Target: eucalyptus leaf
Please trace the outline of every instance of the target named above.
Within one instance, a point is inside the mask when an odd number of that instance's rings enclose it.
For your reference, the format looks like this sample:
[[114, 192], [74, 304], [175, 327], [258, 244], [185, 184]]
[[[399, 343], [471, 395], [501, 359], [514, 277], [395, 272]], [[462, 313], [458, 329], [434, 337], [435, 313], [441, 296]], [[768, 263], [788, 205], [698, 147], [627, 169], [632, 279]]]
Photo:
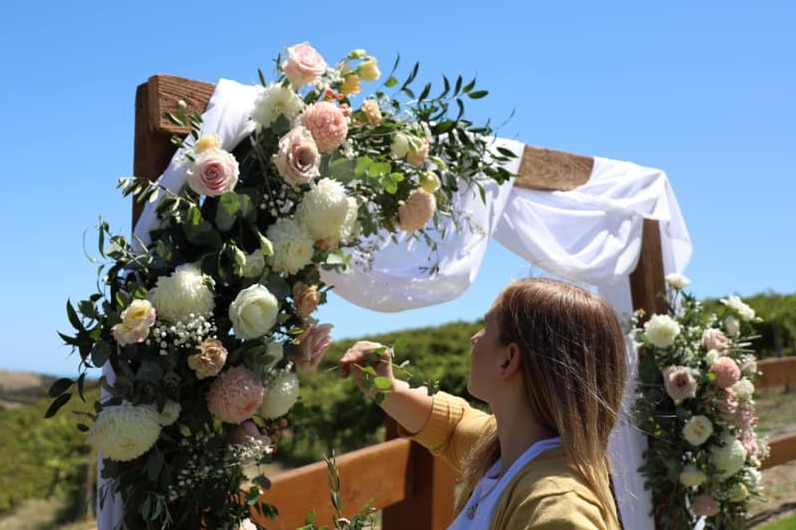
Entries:
[[67, 378], [60, 378], [53, 382], [48, 391], [48, 397], [54, 398], [62, 394], [74, 385], [74, 380]]
[[72, 395], [71, 393], [64, 393], [57, 397], [50, 405], [45, 413], [45, 418], [51, 418], [71, 399]]

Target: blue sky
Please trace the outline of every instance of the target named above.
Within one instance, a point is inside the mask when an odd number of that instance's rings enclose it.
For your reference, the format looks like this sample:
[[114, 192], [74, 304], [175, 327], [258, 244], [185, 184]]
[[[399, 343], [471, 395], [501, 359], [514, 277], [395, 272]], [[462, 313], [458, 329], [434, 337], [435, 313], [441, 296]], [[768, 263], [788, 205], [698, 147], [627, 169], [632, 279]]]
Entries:
[[[419, 59], [424, 80], [439, 81], [441, 75], [475, 77], [491, 94], [467, 109], [472, 118], [500, 123], [514, 113], [497, 134], [531, 144], [577, 153], [627, 160], [667, 171], [695, 246], [687, 272], [697, 296], [750, 295], [767, 291], [794, 293], [794, 164], [796, 95], [796, 5], [789, 1], [549, 2], [478, 1], [318, 2], [97, 1], [65, 2], [33, 0], [5, 5], [0, 33], [0, 109], [4, 199], [0, 219], [5, 228], [0, 263], [0, 292], [2, 296], [0, 368], [75, 375], [78, 361], [60, 341], [55, 331], [69, 329], [64, 310], [66, 299], [81, 299], [94, 291], [96, 269], [84, 257], [83, 240], [91, 252], [99, 214], [119, 233], [130, 232], [130, 204], [115, 189], [116, 179], [132, 172], [134, 94], [137, 85], [158, 72], [214, 82], [223, 77], [255, 84], [258, 67], [269, 73], [274, 58], [285, 46], [307, 40], [332, 62], [354, 48], [365, 48], [388, 66], [399, 53], [405, 66]], [[476, 282], [460, 299], [439, 306], [397, 314], [380, 314], [361, 310], [335, 297], [319, 314], [336, 325], [337, 338], [365, 337], [380, 332], [479, 317], [506, 281], [539, 270], [493, 244]]]

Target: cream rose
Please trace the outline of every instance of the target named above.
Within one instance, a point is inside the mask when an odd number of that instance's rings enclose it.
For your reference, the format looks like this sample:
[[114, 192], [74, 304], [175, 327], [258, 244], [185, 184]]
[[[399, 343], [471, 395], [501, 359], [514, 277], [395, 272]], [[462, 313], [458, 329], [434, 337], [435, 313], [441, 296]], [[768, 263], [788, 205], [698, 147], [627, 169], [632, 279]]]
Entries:
[[186, 173], [186, 179], [189, 186], [196, 194], [214, 197], [233, 190], [238, 180], [239, 172], [238, 162], [232, 154], [220, 148], [208, 148], [197, 156], [192, 166]]
[[368, 56], [361, 61], [357, 68], [357, 74], [363, 79], [367, 81], [376, 81], [381, 75], [376, 58]]
[[287, 48], [288, 55], [288, 59], [282, 63], [282, 68], [286, 77], [294, 88], [298, 88], [306, 84], [313, 82], [326, 71], [327, 65], [322, 56], [308, 43], [304, 42]]
[[316, 144], [309, 130], [302, 126], [296, 126], [280, 139], [277, 153], [273, 157], [273, 161], [280, 175], [286, 182], [295, 187], [310, 182], [319, 175], [319, 168], [321, 157]]
[[202, 342], [199, 353], [189, 356], [187, 361], [189, 368], [195, 371], [195, 375], [199, 380], [218, 375], [223, 367], [226, 361], [228, 353], [222, 342], [217, 339], [207, 339]]
[[244, 340], [259, 338], [268, 334], [276, 323], [278, 312], [278, 300], [265, 286], [258, 284], [253, 285], [239, 292], [234, 301], [229, 306], [229, 317], [232, 323], [235, 336]]
[[362, 105], [361, 110], [367, 119], [368, 123], [373, 127], [377, 127], [383, 123], [383, 117], [378, 103], [373, 99], [366, 99]]
[[150, 329], [154, 324], [156, 320], [156, 312], [150, 300], [134, 299], [131, 303], [121, 314], [122, 321], [112, 327], [112, 334], [117, 343], [121, 346], [130, 344], [143, 342], [149, 335]]
[[676, 290], [682, 290], [690, 284], [690, 280], [685, 276], [681, 274], [677, 273], [669, 273], [665, 279], [670, 287]]
[[710, 419], [703, 415], [697, 415], [690, 418], [683, 427], [682, 432], [684, 439], [693, 446], [699, 446], [706, 442], [709, 437], [713, 434], [713, 425], [710, 420]]
[[644, 325], [644, 332], [646, 336], [654, 346], [661, 348], [665, 348], [671, 345], [676, 337], [680, 334], [680, 328], [679, 323], [667, 315], [663, 315], [653, 314], [649, 320]]

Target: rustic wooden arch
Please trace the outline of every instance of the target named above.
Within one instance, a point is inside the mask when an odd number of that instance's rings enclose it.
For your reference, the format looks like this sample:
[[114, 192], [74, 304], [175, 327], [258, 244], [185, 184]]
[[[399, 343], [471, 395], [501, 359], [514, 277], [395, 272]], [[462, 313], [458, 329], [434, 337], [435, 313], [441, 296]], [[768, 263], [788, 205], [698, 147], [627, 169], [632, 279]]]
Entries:
[[[344, 509], [354, 511], [377, 495], [373, 506], [383, 509], [382, 526], [384, 530], [441, 530], [447, 527], [453, 517], [455, 478], [453, 471], [442, 461], [417, 444], [398, 437], [394, 424], [388, 424], [388, 441], [337, 457], [337, 464], [343, 479], [341, 497]], [[215, 88], [215, 84], [168, 75], [155, 75], [137, 87], [135, 111], [134, 175], [154, 180], [163, 173], [176, 149], [170, 140], [173, 134], [184, 135], [188, 130], [175, 125], [165, 118], [165, 114], [175, 109], [178, 101], [185, 101], [189, 112], [203, 113]], [[276, 521], [257, 521], [273, 530], [292, 530], [304, 524], [305, 515], [313, 508], [319, 521], [330, 521], [334, 514], [328, 499], [326, 463], [321, 462], [272, 476], [272, 488], [264, 493], [266, 501], [282, 509]], [[526, 145], [515, 185], [536, 190], [571, 190], [589, 181], [594, 158]], [[644, 221], [640, 257], [636, 268], [630, 277], [633, 307], [651, 314], [665, 312], [664, 301], [656, 295], [665, 289], [659, 222], [648, 219]], [[755, 383], [758, 388], [796, 383], [796, 357], [761, 361], [762, 378]], [[762, 465], [767, 468], [796, 459], [796, 433], [778, 437], [771, 442], [771, 455]], [[141, 206], [133, 203], [133, 225], [140, 214]]]

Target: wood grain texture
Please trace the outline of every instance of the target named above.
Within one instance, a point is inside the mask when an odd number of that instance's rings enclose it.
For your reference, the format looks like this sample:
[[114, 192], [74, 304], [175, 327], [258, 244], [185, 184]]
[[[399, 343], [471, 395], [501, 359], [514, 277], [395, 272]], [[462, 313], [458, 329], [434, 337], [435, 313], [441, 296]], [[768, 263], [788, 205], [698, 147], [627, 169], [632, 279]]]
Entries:
[[202, 114], [205, 110], [215, 88], [215, 84], [169, 75], [161, 74], [150, 77], [147, 83], [150, 97], [149, 114], [149, 120], [153, 128], [153, 132], [170, 135], [174, 134], [183, 135], [190, 133], [189, 128], [178, 126], [167, 119], [165, 114], [175, 112], [180, 100], [186, 104], [187, 114], [196, 113]]
[[524, 148], [517, 179], [515, 181], [515, 186], [530, 189], [552, 191], [570, 191], [586, 183], [590, 178], [594, 163], [594, 158], [554, 150], [526, 145]]
[[778, 386], [782, 386], [788, 384], [796, 384], [796, 357], [785, 357], [781, 358], [770, 358], [757, 361], [757, 368], [763, 374], [753, 382], [756, 388], [764, 388]]
[[642, 243], [638, 261], [636, 267], [630, 276], [630, 282], [633, 308], [637, 310], [641, 309], [645, 313], [641, 320], [642, 324], [654, 313], [662, 314], [666, 312], [665, 300], [661, 296], [665, 291], [665, 283], [662, 254], [662, 247], [659, 224], [658, 220], [644, 219], [642, 230]]
[[769, 441], [770, 449], [769, 457], [762, 461], [761, 469], [763, 470], [796, 460], [796, 433], [791, 433], [778, 436]]

